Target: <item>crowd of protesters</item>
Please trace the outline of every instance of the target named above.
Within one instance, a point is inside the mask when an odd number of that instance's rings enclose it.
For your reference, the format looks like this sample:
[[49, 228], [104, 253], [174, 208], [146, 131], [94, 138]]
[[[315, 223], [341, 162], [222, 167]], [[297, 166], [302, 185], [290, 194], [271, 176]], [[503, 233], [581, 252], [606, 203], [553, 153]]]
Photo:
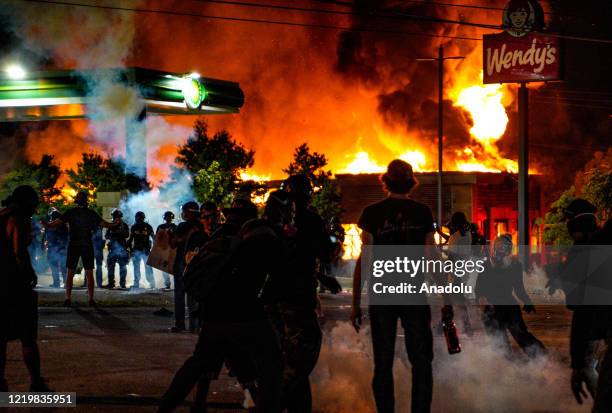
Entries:
[[[111, 211], [112, 222], [106, 222], [87, 204], [87, 193], [81, 191], [75, 198], [74, 206], [62, 214], [56, 208], [51, 208], [48, 213], [48, 220], [39, 222], [43, 228], [41, 244], [46, 251], [47, 264], [51, 271], [52, 281], [51, 287], [60, 288], [63, 284], [67, 292], [66, 306], [71, 304], [70, 299], [74, 274], [82, 268], [85, 272], [85, 284], [92, 292], [94, 284], [97, 288], [127, 288], [128, 264], [133, 263], [133, 282], [130, 288], [141, 289], [141, 265], [145, 270], [145, 277], [149, 288], [156, 289], [156, 283], [153, 268], [146, 263], [155, 238], [155, 233], [151, 225], [147, 223], [145, 213], [139, 210], [134, 217], [134, 224], [130, 226], [125, 222], [122, 211], [118, 209]], [[174, 214], [169, 211], [164, 214], [165, 223], [157, 228], [173, 232], [176, 226], [173, 222]], [[169, 274], [163, 272], [163, 284], [166, 289], [170, 289], [171, 283]], [[103, 280], [103, 266], [107, 268], [107, 284]], [[119, 271], [118, 285], [115, 275], [118, 265]], [[90, 304], [95, 304], [90, 293]], [[105, 260], [104, 249], [109, 250]], [[95, 284], [92, 280], [95, 267]]]
[[[195, 389], [192, 412], [206, 411], [208, 391], [224, 365], [237, 379], [257, 412], [309, 412], [313, 411], [310, 375], [317, 363], [323, 338], [318, 316], [320, 289], [338, 293], [342, 288], [325, 270], [338, 251], [324, 222], [310, 203], [314, 188], [304, 175], [290, 176], [279, 189], [271, 192], [262, 212], [248, 199], [236, 199], [229, 208], [222, 209], [212, 203], [186, 202], [181, 208], [181, 222], [175, 225], [173, 212], [164, 213], [164, 223], [154, 231], [139, 211], [131, 228], [124, 221], [121, 211], [115, 210], [109, 223], [88, 207], [86, 193], [77, 194], [74, 207], [62, 214], [52, 209], [44, 225], [46, 244], [61, 258], [49, 262], [55, 287], [65, 282], [67, 307], [71, 305], [72, 281], [79, 261], [85, 270], [90, 305], [95, 307], [94, 286], [102, 287], [101, 251], [108, 242], [108, 287], [115, 287], [115, 266], [119, 265], [119, 287], [126, 288], [126, 269], [131, 255], [134, 266], [134, 286], [139, 287], [141, 262], [146, 261], [157, 232], [165, 231], [171, 247], [177, 250], [171, 275], [163, 275], [166, 288], [174, 278], [174, 332], [190, 331], [199, 335], [193, 354], [179, 368], [161, 399], [158, 412], [172, 412]], [[40, 363], [36, 341], [37, 317], [36, 274], [32, 266], [28, 248], [31, 232], [31, 218], [39, 199], [30, 187], [20, 187], [7, 199], [0, 213], [0, 259], [6, 268], [0, 305], [15, 307], [19, 318], [6, 317], [6, 308], [0, 309], [0, 391], [8, 389], [4, 377], [6, 341], [21, 339], [24, 357], [32, 378], [32, 391], [49, 389], [40, 374]], [[436, 244], [436, 232], [445, 244], [449, 260], [459, 260], [466, 245], [475, 254], [487, 254], [484, 238], [462, 212], [456, 212], [448, 223], [449, 235], [439, 232], [429, 207], [409, 197], [417, 183], [410, 164], [394, 159], [381, 179], [389, 197], [365, 208], [359, 220], [364, 245], [402, 245], [423, 246], [424, 255]], [[411, 412], [430, 412], [434, 389], [432, 316], [430, 304], [425, 297], [416, 305], [369, 305], [369, 313], [374, 369], [372, 385], [376, 410], [381, 413], [395, 412], [395, 388], [393, 370], [398, 323], [403, 327], [406, 350], [412, 369]], [[522, 264], [512, 256], [513, 245], [511, 235], [503, 234], [494, 240], [483, 276], [477, 279], [475, 298], [482, 310], [482, 321], [488, 336], [502, 339], [502, 352], [510, 358], [511, 348], [508, 332], [531, 359], [548, 353], [546, 348], [528, 329], [521, 312], [536, 312], [524, 287]], [[593, 412], [612, 412], [612, 350], [610, 345], [597, 373], [589, 371], [590, 342], [611, 337], [612, 321], [610, 306], [567, 305], [573, 313], [570, 346], [573, 373], [571, 387], [579, 403], [588, 391], [595, 399]], [[568, 229], [576, 244], [612, 245], [610, 221], [602, 229], [596, 224], [594, 206], [583, 200], [575, 200], [566, 210]], [[364, 281], [360, 256], [354, 269], [351, 320], [356, 332], [361, 330], [363, 318], [361, 300]], [[472, 323], [468, 312], [469, 299], [450, 297], [442, 304], [442, 321], [452, 321], [454, 307], [464, 308], [464, 327], [469, 334]], [[567, 279], [551, 281], [550, 289], [563, 288], [567, 298], [580, 293]], [[145, 265], [145, 277], [150, 286], [156, 286], [152, 270]]]

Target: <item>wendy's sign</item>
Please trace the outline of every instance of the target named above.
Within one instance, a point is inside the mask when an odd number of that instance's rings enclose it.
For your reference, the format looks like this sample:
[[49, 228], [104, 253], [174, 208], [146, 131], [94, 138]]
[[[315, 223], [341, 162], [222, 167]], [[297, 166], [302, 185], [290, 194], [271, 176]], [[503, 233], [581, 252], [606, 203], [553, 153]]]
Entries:
[[514, 83], [558, 80], [561, 76], [560, 46], [558, 38], [538, 33], [531, 33], [521, 37], [515, 37], [505, 32], [483, 36], [483, 61], [484, 65], [483, 76], [483, 83]]
[[543, 11], [537, 0], [511, 0], [504, 10], [503, 21], [504, 32], [483, 36], [483, 83], [516, 83], [538, 81], [558, 80], [561, 76], [560, 47], [558, 38], [541, 32], [544, 24]]

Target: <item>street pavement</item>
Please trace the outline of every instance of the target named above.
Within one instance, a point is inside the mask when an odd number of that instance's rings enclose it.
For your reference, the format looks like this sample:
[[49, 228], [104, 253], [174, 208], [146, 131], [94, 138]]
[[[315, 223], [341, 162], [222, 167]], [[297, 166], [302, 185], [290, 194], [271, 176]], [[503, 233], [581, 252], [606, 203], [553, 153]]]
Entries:
[[[97, 309], [85, 306], [85, 290], [75, 290], [76, 308], [64, 308], [57, 305], [63, 300], [62, 290], [40, 289], [41, 302], [46, 304], [40, 308], [39, 334], [43, 373], [49, 380], [50, 386], [56, 391], [77, 392], [77, 407], [73, 409], [52, 409], [56, 411], [85, 412], [154, 412], [162, 394], [178, 368], [193, 350], [197, 336], [189, 333], [169, 333], [173, 318], [152, 315], [163, 305], [171, 309], [171, 292], [98, 291], [98, 300], [101, 304]], [[372, 411], [371, 394], [368, 386], [371, 376], [371, 355], [366, 354], [370, 346], [368, 336], [355, 334], [346, 323], [350, 313], [350, 294], [344, 293], [338, 296], [322, 295], [322, 302], [325, 342], [319, 365], [314, 375], [315, 409], [332, 413]], [[549, 384], [563, 397], [555, 408], [542, 409], [488, 410], [492, 411], [587, 412], [587, 408], [577, 409], [569, 394], [569, 386], [561, 391], [558, 384], [566, 385], [569, 374], [567, 354], [570, 314], [562, 307], [538, 308], [538, 314], [525, 316], [530, 329], [550, 348], [563, 377]], [[212, 405], [211, 412], [225, 412], [240, 411], [243, 395], [237, 383], [225, 373], [213, 385], [210, 400]], [[22, 363], [19, 344], [13, 341], [9, 346], [7, 377], [11, 391], [26, 391], [29, 383], [27, 373]], [[444, 339], [435, 328], [436, 363], [444, 363], [461, 358], [445, 354]], [[469, 355], [484, 336], [478, 325], [472, 338], [462, 336], [465, 352]], [[446, 398], [439, 391], [434, 400], [434, 411], [448, 411]], [[342, 388], [334, 388], [343, 384], [360, 389], [359, 400]], [[464, 368], [479, 363], [471, 359], [465, 359]], [[336, 401], [348, 400], [346, 409], [338, 407]], [[465, 406], [475, 402], [475, 411], [488, 411], [477, 409], [478, 401], [463, 401]], [[397, 345], [399, 357], [405, 363], [405, 356]], [[447, 383], [436, 384], [436, 389], [444, 389]], [[188, 411], [188, 401], [178, 411]], [[434, 307], [434, 320], [439, 309]], [[124, 302], [130, 302], [131, 306], [123, 306]], [[441, 368], [435, 364], [435, 372]]]

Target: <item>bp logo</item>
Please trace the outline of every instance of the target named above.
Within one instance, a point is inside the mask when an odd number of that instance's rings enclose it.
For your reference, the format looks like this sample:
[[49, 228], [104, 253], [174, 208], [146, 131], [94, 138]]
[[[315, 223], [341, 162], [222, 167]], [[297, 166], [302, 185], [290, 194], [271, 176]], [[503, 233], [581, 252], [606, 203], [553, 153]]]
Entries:
[[522, 37], [534, 30], [538, 30], [542, 29], [543, 23], [543, 11], [537, 0], [511, 0], [504, 9], [503, 20], [503, 26], [507, 33], [514, 37]]
[[186, 104], [188, 108], [193, 109], [198, 109], [205, 98], [206, 93], [204, 88], [197, 77], [189, 76], [183, 78], [182, 85], [182, 93]]

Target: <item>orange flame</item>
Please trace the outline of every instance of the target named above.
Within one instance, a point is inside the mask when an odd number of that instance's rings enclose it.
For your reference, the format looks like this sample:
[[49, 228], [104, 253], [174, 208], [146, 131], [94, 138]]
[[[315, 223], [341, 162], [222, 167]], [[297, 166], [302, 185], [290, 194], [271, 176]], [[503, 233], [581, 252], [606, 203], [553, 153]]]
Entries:
[[361, 234], [362, 230], [355, 224], [343, 224], [342, 226], [345, 232], [345, 236], [343, 244], [343, 254], [342, 259], [345, 260], [358, 259], [361, 252], [362, 243], [361, 238]]

